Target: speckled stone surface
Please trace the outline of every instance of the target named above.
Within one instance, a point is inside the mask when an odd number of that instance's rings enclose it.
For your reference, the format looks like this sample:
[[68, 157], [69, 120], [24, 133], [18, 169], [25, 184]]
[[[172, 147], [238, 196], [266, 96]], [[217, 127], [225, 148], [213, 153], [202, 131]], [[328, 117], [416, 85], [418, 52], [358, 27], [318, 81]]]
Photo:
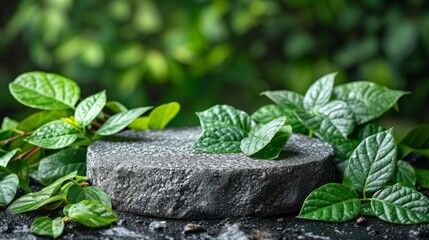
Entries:
[[96, 142], [89, 147], [87, 158], [87, 176], [94, 185], [103, 188], [111, 198], [116, 209], [144, 215], [160, 217], [192, 219], [256, 216], [260, 217], [277, 216], [299, 210], [306, 196], [317, 187], [334, 180], [335, 168], [331, 146], [317, 139], [295, 134], [290, 139], [278, 160], [272, 161], [251, 159], [242, 154], [205, 154], [192, 152], [191, 146], [201, 133], [201, 128], [180, 128], [164, 130], [136, 132], [127, 131], [110, 138]]

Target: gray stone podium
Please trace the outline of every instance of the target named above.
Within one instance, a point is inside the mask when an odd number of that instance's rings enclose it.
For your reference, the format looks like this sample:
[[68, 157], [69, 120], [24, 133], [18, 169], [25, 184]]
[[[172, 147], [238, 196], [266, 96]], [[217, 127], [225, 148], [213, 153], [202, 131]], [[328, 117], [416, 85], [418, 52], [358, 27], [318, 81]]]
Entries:
[[200, 219], [248, 216], [266, 217], [282, 215], [299, 210], [306, 196], [312, 191], [323, 184], [334, 181], [335, 169], [333, 150], [330, 145], [319, 140], [302, 135], [294, 134], [277, 160], [259, 160], [250, 158], [242, 154], [217, 154], [195, 153], [191, 150], [191, 146], [201, 133], [201, 128], [179, 128], [175, 129], [144, 131], [138, 132], [126, 131], [109, 138], [95, 142], [88, 148], [87, 163], [87, 175], [92, 184], [105, 190], [112, 200], [115, 209], [150, 216], [171, 218]]

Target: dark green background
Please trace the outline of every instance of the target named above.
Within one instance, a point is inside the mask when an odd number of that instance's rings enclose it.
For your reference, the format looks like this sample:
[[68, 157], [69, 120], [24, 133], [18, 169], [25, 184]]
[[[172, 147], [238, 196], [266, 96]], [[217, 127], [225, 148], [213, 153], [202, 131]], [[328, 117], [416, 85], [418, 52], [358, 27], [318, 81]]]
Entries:
[[336, 84], [356, 80], [368, 80], [413, 93], [400, 100], [400, 113], [392, 112], [380, 121], [388, 127], [395, 126], [399, 132], [408, 130], [414, 124], [429, 122], [429, 76], [428, 72], [429, 38], [429, 2], [422, 0], [394, 1], [287, 0], [283, 1], [256, 0], [216, 1], [197, 0], [191, 1], [117, 0], [106, 1], [102, 0], [81, 1], [64, 0], [1, 0], [0, 6], [0, 117], [10, 115], [19, 120], [30, 111], [14, 100], [8, 92], [7, 85], [22, 72], [37, 70], [59, 73], [73, 79], [81, 85], [84, 97], [106, 88], [109, 99], [116, 99], [131, 107], [146, 105], [157, 105], [174, 100], [181, 103], [182, 111], [172, 124], [176, 126], [193, 125], [199, 122], [193, 112], [203, 110], [215, 104], [224, 103], [252, 112], [270, 101], [258, 95], [263, 90], [287, 89], [304, 93], [306, 88], [319, 77], [333, 71], [339, 72]]

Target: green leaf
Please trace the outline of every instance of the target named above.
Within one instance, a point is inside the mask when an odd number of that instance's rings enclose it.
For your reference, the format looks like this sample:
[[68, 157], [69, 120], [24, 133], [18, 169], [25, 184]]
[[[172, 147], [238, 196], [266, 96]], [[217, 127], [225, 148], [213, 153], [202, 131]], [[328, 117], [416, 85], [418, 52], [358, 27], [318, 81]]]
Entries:
[[295, 112], [298, 118], [306, 127], [314, 132], [316, 136], [322, 139], [328, 140], [331, 138], [341, 137], [346, 138], [353, 130], [355, 123], [352, 111], [351, 110], [346, 103], [342, 101], [335, 100], [318, 108], [311, 112]]
[[66, 149], [53, 154], [41, 159], [38, 169], [38, 175], [43, 184], [47, 185], [53, 182], [57, 179], [63, 176], [72, 172], [77, 171], [77, 174], [82, 176], [86, 175], [86, 152], [87, 152], [85, 148], [69, 148], [71, 149]]
[[143, 116], [145, 117], [140, 117], [136, 119], [128, 125], [129, 128], [135, 130], [145, 130], [149, 129], [149, 116]]
[[332, 138], [325, 140], [332, 146], [334, 151], [335, 159], [337, 165], [337, 169], [343, 176], [347, 167], [348, 161], [353, 152], [356, 148], [359, 145], [360, 141], [352, 139], [345, 139], [341, 137], [342, 138]]
[[386, 185], [394, 175], [396, 166], [397, 147], [391, 130], [390, 130], [373, 135], [363, 140], [355, 150], [349, 160], [346, 174], [351, 180], [355, 189], [365, 194], [374, 192], [380, 189]]
[[149, 120], [148, 125], [149, 129], [161, 129], [165, 128], [170, 121], [177, 115], [180, 109], [180, 104], [176, 102], [169, 102], [171, 103], [164, 104], [159, 106], [152, 110], [150, 114], [149, 115]]
[[290, 125], [286, 125], [287, 117], [280, 117], [268, 123], [261, 127], [258, 131], [246, 138], [241, 141], [240, 147], [243, 153], [249, 156], [262, 159], [274, 159], [278, 157], [281, 151], [284, 147], [292, 134], [292, 129]]
[[402, 160], [398, 160], [397, 163], [397, 168], [395, 173], [394, 178], [395, 183], [405, 183], [412, 186], [415, 186], [416, 184], [417, 179], [415, 170], [414, 169], [410, 164]]
[[106, 226], [118, 220], [117, 216], [116, 216], [112, 210], [101, 203], [97, 201], [84, 200], [80, 202], [73, 204], [68, 207], [66, 212], [68, 217], [69, 217], [73, 220], [82, 224], [89, 227], [101, 227]]
[[416, 168], [415, 170], [417, 179], [417, 184], [422, 187], [425, 188], [429, 189], [429, 170], [427, 169]]
[[203, 129], [208, 129], [231, 126], [232, 127], [236, 127], [241, 129], [248, 134], [251, 130], [253, 123], [251, 119], [248, 114], [231, 106], [227, 105], [216, 105], [202, 112], [198, 112], [196, 113], [199, 118], [201, 125]]
[[303, 99], [303, 105], [305, 110], [309, 111], [313, 109], [324, 105], [328, 103], [331, 97], [335, 77], [338, 73], [331, 73], [322, 77], [310, 86], [305, 95]]
[[376, 134], [380, 132], [387, 131], [383, 127], [373, 122], [370, 122], [362, 126], [359, 126], [357, 130], [357, 138], [360, 140], [362, 140], [372, 135]]
[[193, 146], [193, 150], [199, 152], [222, 153], [236, 153], [241, 152], [240, 147], [240, 141], [245, 138], [249, 135], [241, 129], [236, 127], [230, 126], [226, 126], [222, 127], [204, 130]]
[[55, 110], [53, 111], [43, 111], [37, 112], [29, 116], [19, 123], [16, 129], [26, 132], [30, 132], [35, 130], [46, 124], [55, 120], [58, 120], [62, 118], [70, 116], [67, 110]]
[[10, 151], [4, 155], [0, 157], [0, 166], [6, 167], [11, 159], [13, 158], [15, 154], [19, 151], [22, 151], [19, 149], [15, 149], [11, 151]]
[[15, 128], [18, 124], [18, 122], [14, 120], [7, 117], [5, 117], [2, 122], [1, 127], [0, 129], [3, 130], [9, 130]]
[[34, 234], [42, 236], [46, 236], [54, 238], [54, 239], [58, 237], [63, 233], [64, 227], [64, 222], [63, 218], [59, 217], [53, 220], [52, 220], [48, 217], [40, 217], [36, 219], [32, 222], [31, 228], [31, 232]]
[[304, 106], [303, 101], [304, 97], [301, 95], [297, 93], [291, 91], [283, 90], [279, 90], [277, 91], [266, 91], [261, 93], [261, 95], [265, 95], [266, 96], [276, 104], [280, 107], [282, 107], [293, 111], [294, 110], [303, 110]]
[[337, 183], [329, 183], [317, 189], [308, 195], [304, 202], [298, 217], [312, 220], [332, 222], [345, 222], [353, 219], [360, 213], [361, 207], [359, 196], [354, 189]]
[[425, 124], [427, 125], [422, 125], [415, 128], [410, 131], [400, 143], [413, 149], [420, 150], [429, 149], [429, 124]]
[[404, 187], [398, 185], [394, 185], [376, 192], [371, 199], [371, 206], [373, 211], [377, 217], [385, 221], [398, 224], [406, 224], [429, 223], [429, 199], [421, 193], [410, 188]]
[[279, 117], [286, 116], [288, 120], [288, 124], [292, 126], [294, 133], [306, 133], [307, 131], [306, 127], [299, 121], [292, 110], [289, 110], [279, 106], [272, 104], [268, 105], [266, 105], [260, 108], [254, 112], [251, 116], [252, 119], [259, 123], [265, 124]]
[[361, 81], [357, 82], [352, 82], [335, 87], [334, 93], [337, 99], [345, 101], [349, 105], [355, 116], [357, 124], [362, 124], [370, 121], [380, 116], [396, 104], [399, 98], [406, 94], [406, 92], [394, 90], [388, 88], [374, 83], [372, 82]]
[[106, 103], [106, 93], [107, 92], [103, 91], [86, 98], [80, 102], [76, 108], [75, 115], [76, 120], [81, 127], [85, 127], [91, 124], [93, 120], [97, 117], [102, 110]]
[[361, 214], [365, 215], [370, 216], [376, 217], [376, 215], [372, 209], [371, 204], [371, 202], [366, 202], [368, 203], [363, 204], [361, 210]]
[[57, 120], [48, 123], [37, 129], [32, 135], [27, 138], [27, 141], [32, 144], [38, 146], [48, 149], [57, 149], [65, 147], [71, 144], [78, 138], [79, 134], [76, 129], [71, 126], [65, 122], [61, 120]]
[[46, 110], [51, 110], [68, 109], [73, 108], [80, 95], [80, 89], [76, 83], [69, 79], [56, 74], [40, 72], [28, 72], [19, 76], [9, 85], [9, 89], [14, 98], [21, 103], [27, 106], [34, 108]]
[[116, 114], [109, 118], [98, 130], [96, 134], [102, 136], [106, 136], [114, 134], [124, 129], [125, 128], [134, 120], [151, 108], [152, 107], [139, 107], [141, 108], [137, 108]]
[[77, 203], [84, 200], [91, 200], [100, 202], [107, 207], [111, 209], [112, 207], [111, 201], [108, 195], [101, 189], [97, 187], [93, 186], [83, 187], [76, 185], [72, 185], [68, 190], [67, 196], [67, 200], [69, 204], [72, 204]]
[[13, 173], [4, 177], [0, 177], [0, 206], [5, 206], [12, 202], [17, 192], [19, 185], [19, 179], [17, 175]]
[[115, 113], [118, 113], [128, 111], [128, 110], [124, 105], [119, 102], [115, 101], [111, 101], [107, 102], [105, 106]]

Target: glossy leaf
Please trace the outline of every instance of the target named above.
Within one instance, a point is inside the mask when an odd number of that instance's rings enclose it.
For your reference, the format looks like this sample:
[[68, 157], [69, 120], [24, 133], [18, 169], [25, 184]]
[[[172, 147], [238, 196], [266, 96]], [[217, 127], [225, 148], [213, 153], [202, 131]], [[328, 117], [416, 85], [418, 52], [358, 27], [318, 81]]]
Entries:
[[69, 79], [56, 74], [40, 72], [28, 72], [19, 76], [9, 85], [9, 89], [14, 98], [24, 105], [34, 108], [46, 110], [50, 110], [69, 109], [74, 107], [80, 95], [80, 89], [76, 83]]
[[322, 139], [328, 140], [332, 138], [342, 137], [345, 138], [352, 132], [355, 124], [355, 121], [352, 112], [346, 103], [342, 101], [334, 100], [322, 106], [311, 112], [296, 112], [296, 115], [301, 122], [309, 129], [313, 131], [315, 135]]
[[252, 119], [261, 124], [265, 124], [279, 117], [286, 116], [288, 120], [287, 121], [288, 124], [292, 126], [294, 133], [306, 133], [307, 131], [306, 127], [298, 120], [293, 111], [287, 109], [273, 104], [269, 104], [262, 107], [255, 111], [251, 116]]
[[69, 148], [58, 152], [41, 159], [38, 169], [38, 176], [44, 185], [47, 185], [53, 182], [59, 178], [72, 172], [77, 171], [77, 174], [84, 176], [86, 175], [86, 148]]
[[128, 110], [122, 103], [115, 101], [110, 101], [108, 102], [107, 102], [105, 106], [115, 113], [118, 113], [128, 111]]
[[171, 103], [164, 104], [159, 106], [152, 110], [150, 114], [149, 115], [149, 120], [148, 125], [149, 129], [161, 129], [165, 128], [170, 121], [177, 115], [180, 109], [180, 104], [176, 102], [169, 102]]
[[29, 132], [33, 131], [50, 122], [69, 116], [69, 114], [67, 110], [55, 110], [51, 111], [43, 111], [37, 112], [29, 116], [22, 121], [18, 124], [17, 129], [25, 132]]
[[9, 130], [15, 128], [16, 128], [16, 127], [19, 123], [16, 121], [10, 118], [6, 117], [4, 117], [2, 122], [1, 127], [0, 129], [3, 130]]
[[85, 127], [91, 124], [94, 119], [99, 115], [106, 103], [106, 93], [107, 92], [103, 91], [86, 98], [80, 102], [76, 108], [75, 113], [75, 118], [78, 123], [81, 127]]
[[12, 159], [17, 152], [21, 150], [19, 149], [15, 149], [11, 151], [10, 151], [4, 155], [0, 157], [0, 166], [6, 167], [11, 159]]
[[361, 203], [359, 199], [359, 196], [354, 189], [337, 183], [329, 183], [315, 190], [307, 196], [302, 207], [298, 217], [313, 220], [332, 222], [346, 222], [356, 217], [360, 213], [361, 207]]
[[68, 203], [71, 204], [77, 203], [81, 201], [86, 199], [85, 194], [82, 187], [74, 184], [75, 185], [71, 185], [68, 189], [66, 198]]
[[304, 97], [301, 95], [297, 93], [291, 91], [283, 90], [280, 90], [276, 91], [266, 91], [261, 93], [261, 95], [265, 95], [266, 96], [276, 104], [280, 107], [282, 107], [291, 110], [303, 110], [304, 106], [303, 101]]
[[42, 236], [46, 236], [54, 238], [54, 239], [58, 237], [63, 233], [64, 227], [64, 222], [63, 218], [59, 217], [53, 220], [52, 220], [48, 217], [40, 217], [36, 219], [32, 222], [31, 228], [31, 232], [34, 234]]
[[251, 130], [253, 123], [249, 115], [243, 111], [237, 109], [231, 106], [227, 105], [216, 105], [204, 111], [196, 113], [199, 118], [201, 125], [203, 129], [208, 129], [231, 126], [232, 127], [236, 127], [241, 129], [248, 134]]
[[13, 173], [2, 177], [0, 175], [0, 206], [5, 206], [12, 202], [17, 192], [19, 185], [19, 179], [17, 175]]
[[80, 202], [73, 204], [68, 207], [66, 212], [68, 217], [69, 217], [73, 220], [82, 224], [89, 227], [101, 227], [106, 226], [118, 220], [117, 216], [116, 216], [112, 210], [101, 203], [97, 201], [84, 200]]
[[395, 105], [399, 98], [406, 94], [406, 92], [394, 90], [388, 88], [374, 83], [372, 82], [361, 81], [357, 82], [353, 82], [335, 87], [334, 92], [335, 96], [340, 100], [346, 101], [356, 118], [357, 124], [362, 124], [370, 121], [380, 116]]
[[284, 147], [292, 134], [292, 127], [286, 124], [287, 117], [280, 117], [262, 126], [258, 131], [246, 138], [242, 140], [240, 145], [241, 151], [245, 154], [256, 158], [265, 159], [274, 159], [278, 157], [281, 151]]
[[376, 216], [385, 221], [398, 224], [406, 224], [429, 223], [429, 199], [425, 196], [417, 191], [413, 190], [413, 189], [397, 185], [393, 185], [377, 192], [372, 196], [371, 205], [372, 209]]
[[122, 130], [128, 126], [131, 122], [150, 109], [152, 107], [140, 107], [116, 114], [112, 116], [98, 129], [97, 134], [98, 135], [102, 136], [106, 136], [114, 134]]
[[305, 95], [303, 99], [303, 105], [305, 110], [309, 111], [313, 109], [324, 105], [328, 103], [331, 97], [334, 83], [334, 80], [337, 73], [331, 73], [322, 77], [310, 86]]
[[73, 143], [77, 138], [79, 134], [76, 129], [71, 126], [65, 122], [61, 120], [57, 120], [46, 124], [41, 127], [34, 132], [31, 136], [27, 138], [27, 141], [32, 144], [38, 146], [48, 149], [57, 149], [65, 147]]
[[397, 163], [397, 168], [395, 173], [394, 178], [395, 183], [404, 183], [413, 186], [417, 185], [416, 184], [417, 179], [415, 170], [414, 169], [410, 164], [402, 160], [398, 160]]
[[230, 126], [223, 127], [204, 130], [193, 146], [193, 150], [200, 152], [223, 153], [236, 153], [241, 152], [240, 147], [241, 140], [247, 137], [249, 135], [241, 129], [236, 127]]
[[83, 187], [76, 185], [72, 185], [68, 190], [67, 196], [67, 200], [69, 204], [72, 204], [77, 203], [84, 200], [91, 200], [100, 202], [107, 207], [111, 209], [112, 207], [111, 201], [109, 196], [101, 189], [97, 187], [93, 186]]
[[417, 180], [417, 184], [422, 187], [425, 188], [429, 189], [429, 170], [427, 169], [416, 168], [415, 171]]
[[390, 130], [373, 135], [363, 140], [355, 150], [349, 160], [346, 175], [350, 178], [355, 189], [364, 193], [372, 193], [382, 188], [388, 183], [395, 173], [397, 150], [395, 141], [391, 130]]

